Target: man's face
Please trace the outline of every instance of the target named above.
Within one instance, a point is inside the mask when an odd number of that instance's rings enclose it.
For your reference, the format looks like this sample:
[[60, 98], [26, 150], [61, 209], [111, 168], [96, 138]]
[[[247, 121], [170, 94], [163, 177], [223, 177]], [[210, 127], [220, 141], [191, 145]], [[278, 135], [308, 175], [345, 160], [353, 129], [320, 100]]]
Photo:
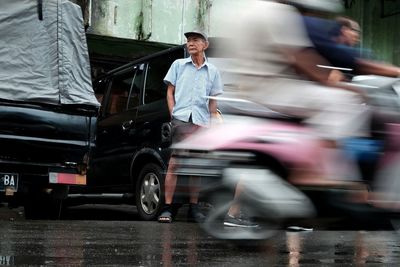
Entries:
[[350, 46], [354, 46], [358, 44], [360, 41], [360, 33], [359, 26], [358, 28], [355, 24], [353, 27], [349, 28], [350, 27], [345, 27], [343, 34], [345, 38], [345, 43]]
[[194, 34], [187, 37], [187, 41], [186, 44], [188, 51], [189, 54], [192, 55], [202, 54], [207, 48], [208, 46], [208, 42], [200, 35]]

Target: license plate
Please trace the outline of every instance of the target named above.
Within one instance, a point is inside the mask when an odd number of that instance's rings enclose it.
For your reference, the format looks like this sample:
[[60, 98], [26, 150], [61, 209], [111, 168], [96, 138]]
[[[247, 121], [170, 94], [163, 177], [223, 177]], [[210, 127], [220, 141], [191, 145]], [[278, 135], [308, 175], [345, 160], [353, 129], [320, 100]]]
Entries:
[[0, 191], [4, 191], [9, 190], [16, 192], [18, 189], [18, 174], [14, 173], [0, 173]]

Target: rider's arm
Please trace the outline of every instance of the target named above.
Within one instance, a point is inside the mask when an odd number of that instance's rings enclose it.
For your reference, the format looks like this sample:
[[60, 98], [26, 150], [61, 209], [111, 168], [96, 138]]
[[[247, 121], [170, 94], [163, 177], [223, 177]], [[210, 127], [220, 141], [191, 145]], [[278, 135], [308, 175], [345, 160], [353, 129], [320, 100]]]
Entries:
[[293, 50], [291, 51], [286, 48], [284, 53], [289, 57], [287, 58], [292, 58], [292, 64], [298, 73], [303, 76], [309, 80], [314, 81], [327, 86], [333, 86], [337, 81], [342, 80], [343, 76], [340, 71], [317, 67], [321, 65], [329, 66], [330, 64], [326, 59], [319, 55], [319, 54], [314, 48], [310, 47], [309, 48]]
[[[296, 70], [301, 74], [310, 80], [314, 81], [326, 86], [333, 87], [350, 91], [359, 94], [365, 99], [365, 94], [357, 87], [347, 84], [340, 82], [340, 73], [338, 70], [334, 70], [323, 68], [317, 66], [322, 65], [330, 66], [329, 62], [318, 53], [315, 49], [310, 47], [302, 50], [291, 51], [292, 63]], [[333, 79], [332, 76], [337, 76]], [[290, 53], [288, 50], [286, 53]], [[331, 72], [334, 71], [334, 73]]]
[[400, 68], [396, 66], [388, 64], [360, 58], [361, 59], [357, 59], [356, 64], [356, 72], [359, 74], [373, 74], [382, 76], [393, 77], [400, 77]]

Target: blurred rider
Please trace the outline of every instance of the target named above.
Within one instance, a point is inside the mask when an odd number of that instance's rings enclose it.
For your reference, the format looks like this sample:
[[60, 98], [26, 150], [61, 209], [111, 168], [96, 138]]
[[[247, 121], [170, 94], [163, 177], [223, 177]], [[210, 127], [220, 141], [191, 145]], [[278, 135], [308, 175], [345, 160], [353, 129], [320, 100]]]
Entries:
[[[229, 37], [236, 39], [230, 45], [235, 57], [228, 70], [236, 75], [236, 82], [239, 87], [244, 98], [285, 114], [303, 118], [305, 123], [313, 127], [325, 146], [336, 147], [337, 141], [350, 136], [367, 136], [367, 127], [369, 120], [369, 113], [365, 105], [363, 92], [356, 87], [340, 83], [344, 78], [343, 74], [337, 70], [320, 68], [321, 65], [330, 66], [330, 62], [320, 55], [309, 38], [301, 15], [297, 9], [286, 3], [292, 1], [270, 1], [252, 0], [246, 2], [241, 9], [240, 15], [226, 25]], [[331, 13], [341, 11], [341, 1], [330, 0], [303, 0], [298, 2]], [[329, 181], [318, 179], [311, 174], [312, 170], [301, 169], [294, 172], [290, 182], [297, 184], [312, 183], [329, 183]]]
[[290, 0], [289, 2], [299, 10], [303, 15], [304, 24], [308, 35], [316, 50], [325, 58], [329, 61], [330, 65], [337, 67], [351, 69], [353, 73], [358, 75], [371, 74], [389, 77], [400, 77], [400, 68], [391, 64], [380, 62], [366, 58], [358, 49], [353, 47], [359, 42], [360, 27], [357, 22], [348, 18], [340, 17], [336, 20], [331, 19], [327, 11], [317, 6], [322, 5], [326, 1], [312, 0]]
[[[400, 159], [397, 143], [397, 129], [400, 124], [400, 107], [395, 88], [399, 83], [399, 79], [392, 79], [400, 76], [400, 68], [394, 65], [370, 59], [372, 53], [352, 47], [359, 39], [360, 27], [356, 21], [342, 17], [336, 20], [337, 24], [333, 24], [332, 30], [328, 29], [332, 24], [332, 20], [322, 12], [305, 6], [299, 1], [291, 1], [298, 2], [297, 6], [302, 12], [308, 34], [317, 50], [334, 66], [352, 70], [352, 74], [371, 74], [375, 76], [365, 77], [355, 77], [354, 82], [362, 81], [363, 84], [368, 84], [371, 88], [363, 88], [368, 92], [368, 104], [373, 107], [373, 116], [371, 127], [372, 140], [350, 139], [350, 144], [357, 145], [351, 149], [371, 147], [371, 145], [366, 146], [366, 144], [385, 144], [378, 146], [379, 157], [374, 161], [363, 162], [369, 168], [361, 168], [362, 178], [368, 181], [374, 193], [370, 194], [369, 202], [377, 206], [381, 205], [387, 208], [399, 207], [398, 186], [397, 178], [400, 171], [397, 166]], [[350, 152], [354, 155], [354, 151]]]
[[360, 25], [354, 20], [347, 17], [346, 17], [340, 16], [342, 17], [338, 17], [334, 20], [338, 23], [337, 30], [338, 33], [334, 40], [339, 44], [345, 45], [347, 46], [354, 47], [358, 45], [360, 41], [360, 31], [361, 33]]

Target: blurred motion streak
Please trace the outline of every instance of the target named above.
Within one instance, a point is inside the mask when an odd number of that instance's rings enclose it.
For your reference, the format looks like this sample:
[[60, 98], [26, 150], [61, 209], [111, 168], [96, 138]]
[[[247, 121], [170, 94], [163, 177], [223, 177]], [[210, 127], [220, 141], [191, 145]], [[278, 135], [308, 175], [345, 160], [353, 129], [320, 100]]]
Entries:
[[[223, 53], [210, 54], [209, 60], [222, 70], [222, 75], [226, 88], [223, 98], [216, 98], [224, 120], [200, 131], [173, 146], [178, 164], [177, 174], [183, 177], [202, 176], [201, 192], [203, 201], [211, 203], [211, 207], [203, 227], [211, 235], [224, 239], [266, 239], [289, 220], [319, 216], [349, 216], [357, 222], [365, 223], [372, 220], [396, 219], [400, 205], [399, 193], [400, 189], [400, 138], [399, 79], [377, 76], [355, 76], [351, 82], [343, 82], [344, 75], [316, 52], [305, 32], [300, 15], [293, 6], [284, 5], [278, 1], [247, 1], [242, 12], [227, 10], [227, 18], [240, 17], [227, 23], [227, 38], [216, 45], [216, 50], [221, 49]], [[254, 223], [252, 227], [224, 227], [224, 219], [234, 208]], [[319, 9], [329, 13], [337, 10], [339, 1], [322, 1], [333, 5], [318, 5]], [[304, 1], [310, 5], [316, 1]]]

